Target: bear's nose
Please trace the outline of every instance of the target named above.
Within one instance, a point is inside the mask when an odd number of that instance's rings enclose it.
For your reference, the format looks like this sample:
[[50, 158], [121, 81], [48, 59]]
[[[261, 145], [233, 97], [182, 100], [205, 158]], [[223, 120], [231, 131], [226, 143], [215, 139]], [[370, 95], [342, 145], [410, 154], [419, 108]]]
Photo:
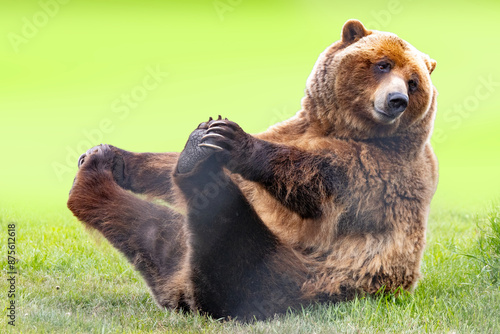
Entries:
[[394, 93], [389, 93], [387, 97], [387, 107], [388, 105], [387, 111], [391, 116], [395, 117], [397, 116], [405, 110], [408, 105], [409, 99], [407, 95], [402, 93], [396, 92], [392, 92]]

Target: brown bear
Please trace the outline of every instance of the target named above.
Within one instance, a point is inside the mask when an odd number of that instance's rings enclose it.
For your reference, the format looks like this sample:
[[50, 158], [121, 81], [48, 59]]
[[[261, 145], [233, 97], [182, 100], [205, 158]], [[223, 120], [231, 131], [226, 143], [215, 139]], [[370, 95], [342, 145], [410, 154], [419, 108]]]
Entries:
[[95, 146], [80, 157], [78, 171], [68, 201], [68, 207], [80, 221], [99, 231], [134, 264], [148, 284], [159, 306], [176, 309], [197, 310], [217, 318], [262, 319], [298, 306], [316, 302], [335, 302], [349, 299], [358, 293], [372, 294], [378, 291], [411, 290], [418, 280], [430, 203], [437, 185], [437, 162], [429, 142], [436, 110], [436, 91], [429, 78], [437, 63], [394, 34], [367, 30], [358, 20], [348, 20], [343, 27], [340, 39], [321, 54], [308, 80], [301, 110], [292, 118], [256, 135], [247, 134], [235, 123], [220, 117], [201, 124], [193, 131], [182, 153], [133, 153], [108, 145]]

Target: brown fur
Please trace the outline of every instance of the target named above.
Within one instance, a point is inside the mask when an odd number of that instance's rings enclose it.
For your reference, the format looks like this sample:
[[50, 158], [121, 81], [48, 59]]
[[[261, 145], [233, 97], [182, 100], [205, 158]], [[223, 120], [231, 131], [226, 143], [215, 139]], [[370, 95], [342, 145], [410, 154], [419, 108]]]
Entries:
[[[113, 147], [100, 153], [88, 153], [89, 162], [84, 163], [75, 180], [68, 206], [81, 221], [100, 231], [137, 266], [143, 275], [160, 305], [176, 308], [200, 309], [216, 316], [265, 317], [300, 304], [316, 301], [335, 301], [348, 299], [357, 292], [375, 293], [382, 288], [393, 291], [400, 287], [411, 291], [419, 278], [429, 205], [437, 185], [437, 162], [429, 142], [436, 110], [436, 91], [429, 78], [437, 63], [393, 34], [366, 30], [359, 21], [350, 20], [344, 26], [340, 39], [321, 54], [308, 80], [302, 108], [294, 117], [254, 136], [247, 135], [235, 123], [223, 123], [233, 130], [219, 133], [227, 137], [214, 142], [225, 149], [218, 161], [207, 157], [188, 175], [175, 170], [179, 155], [175, 153], [160, 154], [127, 152]], [[230, 267], [219, 273], [207, 273], [197, 258], [208, 251], [203, 245], [217, 228], [204, 221], [210, 211], [199, 216], [198, 196], [208, 185], [205, 175], [219, 175], [242, 202], [248, 215], [248, 235], [256, 240], [252, 247], [260, 247], [257, 237], [265, 239], [262, 255], [250, 254], [248, 249], [238, 248], [251, 263], [261, 263], [255, 274], [256, 287], [235, 288], [235, 294], [249, 302], [231, 301], [229, 296], [204, 295], [199, 286], [217, 289], [218, 284], [230, 286], [233, 282], [219, 283], [220, 275], [232, 275]], [[388, 82], [390, 78], [418, 81], [418, 89], [408, 93], [409, 101], [405, 111], [392, 122], [380, 122], [372, 106], [377, 90]], [[376, 66], [381, 60], [391, 63], [391, 73], [379, 73]], [[225, 228], [232, 229], [230, 214], [225, 211], [219, 218]], [[247, 240], [237, 229], [229, 234], [236, 240]], [[155, 197], [167, 202], [167, 206], [150, 203]], [[146, 195], [146, 199], [139, 199], [126, 190]], [[213, 212], [219, 202], [209, 201]], [[226, 237], [222, 242], [235, 247]]]

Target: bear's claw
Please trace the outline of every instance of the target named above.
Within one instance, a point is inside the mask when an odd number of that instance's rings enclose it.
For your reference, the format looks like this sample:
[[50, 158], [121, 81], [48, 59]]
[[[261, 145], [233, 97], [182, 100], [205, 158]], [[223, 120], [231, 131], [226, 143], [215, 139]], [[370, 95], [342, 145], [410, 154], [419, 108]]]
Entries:
[[215, 127], [221, 125], [229, 127], [233, 129], [236, 129], [237, 127], [236, 123], [229, 121], [227, 118], [223, 120], [222, 119], [216, 120], [211, 123], [210, 122], [210, 127]]
[[202, 143], [197, 145], [200, 147], [205, 147], [214, 149], [218, 151], [223, 151], [224, 149], [219, 146], [207, 143]]
[[203, 122], [198, 125], [197, 129], [202, 129], [206, 130], [207, 129], [214, 123], [220, 121], [228, 121], [228, 119], [226, 118], [223, 120], [221, 115], [218, 115], [218, 117], [215, 121], [212, 117], [209, 117], [209, 119], [207, 122]]
[[230, 151], [239, 145], [244, 144], [245, 140], [245, 134], [243, 130], [235, 123], [226, 119], [219, 119], [211, 122], [208, 128], [205, 132], [205, 135], [201, 138], [199, 146], [207, 147], [221, 151]]
[[80, 168], [80, 166], [84, 163], [85, 159], [85, 158], [87, 155], [87, 153], [84, 153], [79, 157], [78, 162], [78, 168]]
[[206, 129], [204, 130], [208, 129], [210, 122], [214, 121], [213, 120], [212, 116], [211, 118], [210, 116], [209, 119], [207, 122], [203, 122], [198, 125], [197, 129]]
[[203, 141], [208, 138], [224, 138], [224, 136], [220, 134], [216, 133], [208, 133], [208, 132], [207, 130], [207, 134], [202, 137], [201, 140], [202, 141]]

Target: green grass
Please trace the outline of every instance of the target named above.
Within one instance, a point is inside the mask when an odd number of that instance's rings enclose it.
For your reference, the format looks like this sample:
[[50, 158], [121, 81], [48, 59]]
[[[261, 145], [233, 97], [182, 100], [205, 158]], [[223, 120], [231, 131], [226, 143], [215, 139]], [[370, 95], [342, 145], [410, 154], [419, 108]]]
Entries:
[[482, 268], [480, 273], [487, 276], [491, 280], [492, 284], [500, 285], [500, 211], [493, 209], [482, 219], [477, 219], [477, 227], [480, 231], [480, 235], [477, 246], [474, 253], [467, 254], [465, 255], [477, 261]]
[[[19, 276], [17, 306], [17, 329], [23, 332], [92, 333], [181, 332], [318, 333], [344, 332], [353, 333], [419, 333], [423, 332], [440, 333], [459, 332], [500, 333], [500, 285], [498, 279], [498, 265], [500, 241], [498, 226], [500, 211], [497, 206], [488, 212], [477, 215], [433, 209], [429, 223], [428, 244], [424, 256], [422, 269], [423, 277], [414, 293], [360, 298], [351, 302], [328, 306], [312, 306], [298, 312], [267, 321], [244, 325], [236, 322], [223, 322], [193, 314], [182, 314], [160, 310], [153, 301], [143, 281], [122, 256], [100, 236], [87, 230], [63, 209], [57, 215], [54, 211], [26, 213], [16, 209], [2, 209], [0, 217], [3, 229], [8, 223], [17, 222], [17, 245], [19, 252]], [[8, 289], [3, 279], [0, 285], [2, 293]], [[2, 268], [6, 269], [6, 261], [2, 257]], [[5, 243], [2, 243], [2, 255], [6, 252]]]

